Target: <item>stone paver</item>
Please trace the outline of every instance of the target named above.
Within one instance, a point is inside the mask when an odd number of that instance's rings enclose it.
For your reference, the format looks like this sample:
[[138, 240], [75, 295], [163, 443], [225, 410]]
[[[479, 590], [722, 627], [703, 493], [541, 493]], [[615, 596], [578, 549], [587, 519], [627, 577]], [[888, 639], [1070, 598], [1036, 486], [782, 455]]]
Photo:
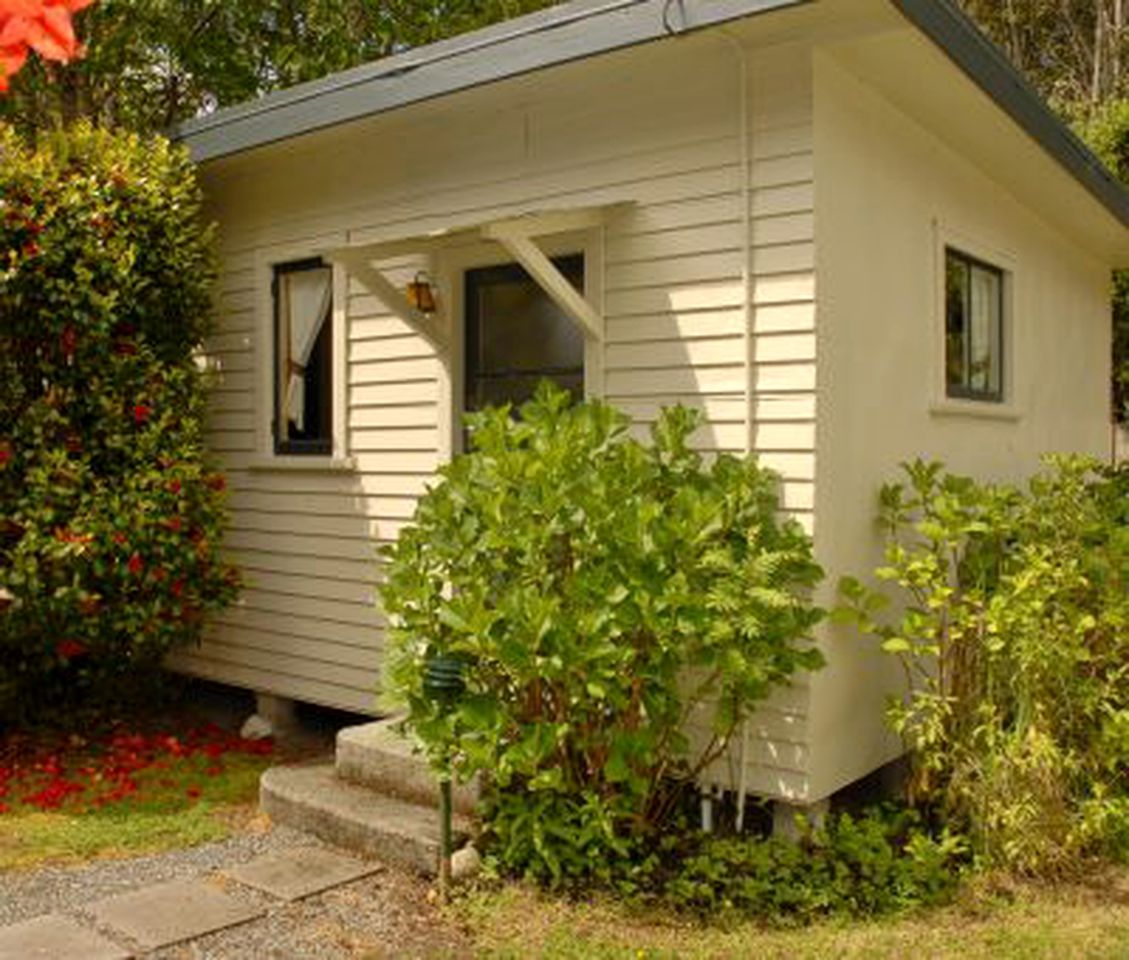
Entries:
[[133, 954], [65, 916], [50, 914], [0, 929], [0, 960], [105, 960], [128, 960]]
[[93, 903], [86, 909], [98, 922], [114, 931], [120, 931], [147, 949], [158, 948], [247, 922], [263, 915], [265, 911], [245, 904], [203, 882], [175, 881]]
[[382, 869], [381, 865], [319, 848], [305, 847], [268, 854], [224, 871], [226, 876], [278, 898], [290, 901], [300, 899], [372, 874]]

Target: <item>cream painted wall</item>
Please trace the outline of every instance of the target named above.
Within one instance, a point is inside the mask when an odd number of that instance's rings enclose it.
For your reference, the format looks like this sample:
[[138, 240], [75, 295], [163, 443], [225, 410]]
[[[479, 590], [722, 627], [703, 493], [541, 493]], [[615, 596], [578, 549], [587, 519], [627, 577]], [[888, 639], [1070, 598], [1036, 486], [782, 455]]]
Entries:
[[[953, 470], [986, 479], [1020, 479], [1033, 471], [1045, 451], [1070, 450], [1108, 456], [1109, 270], [1008, 194], [1006, 170], [981, 171], [853, 76], [828, 52], [815, 57], [815, 107], [818, 400], [816, 492], [816, 549], [830, 576], [825, 601], [833, 602], [833, 585], [842, 574], [865, 574], [881, 561], [880, 543], [874, 521], [878, 485], [897, 476], [899, 462], [917, 457], [942, 460]], [[811, 797], [825, 796], [896, 755], [898, 746], [882, 726], [882, 702], [900, 679], [895, 664], [843, 630], [827, 630], [822, 640], [830, 665], [813, 679], [809, 717]], [[961, 408], [943, 400], [941, 387], [940, 252], [946, 240], [1011, 270], [1007, 402], [1002, 409], [986, 405]]]

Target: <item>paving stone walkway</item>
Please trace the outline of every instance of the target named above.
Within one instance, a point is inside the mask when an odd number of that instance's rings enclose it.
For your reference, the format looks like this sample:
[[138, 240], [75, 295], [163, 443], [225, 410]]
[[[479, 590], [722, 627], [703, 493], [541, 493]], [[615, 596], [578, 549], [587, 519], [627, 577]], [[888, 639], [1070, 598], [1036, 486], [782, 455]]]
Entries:
[[[271, 901], [292, 902], [374, 874], [384, 868], [379, 864], [322, 848], [301, 847], [268, 853], [250, 861], [192, 880], [177, 880], [102, 899], [64, 913], [52, 913], [0, 928], [0, 960], [126, 960], [252, 921], [266, 914]], [[241, 886], [253, 889], [269, 898], [265, 903], [239, 896]]]

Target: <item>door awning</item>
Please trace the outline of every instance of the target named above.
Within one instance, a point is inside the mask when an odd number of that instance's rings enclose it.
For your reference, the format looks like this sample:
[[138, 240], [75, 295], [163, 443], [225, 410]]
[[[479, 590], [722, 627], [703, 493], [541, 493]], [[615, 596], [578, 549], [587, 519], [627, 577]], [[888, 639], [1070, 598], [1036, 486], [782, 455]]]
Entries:
[[347, 245], [322, 251], [324, 259], [340, 265], [401, 320], [425, 338], [440, 355], [446, 354], [448, 347], [444, 330], [448, 328], [440, 315], [423, 313], [410, 303], [404, 292], [390, 279], [380, 265], [382, 261], [411, 254], [431, 254], [454, 241], [473, 236], [501, 245], [589, 339], [600, 342], [604, 339], [604, 319], [600, 309], [570, 284], [542, 248], [539, 241], [550, 236], [599, 228], [631, 206], [628, 202], [598, 206], [525, 212], [510, 217], [469, 224], [455, 224], [422, 234]]

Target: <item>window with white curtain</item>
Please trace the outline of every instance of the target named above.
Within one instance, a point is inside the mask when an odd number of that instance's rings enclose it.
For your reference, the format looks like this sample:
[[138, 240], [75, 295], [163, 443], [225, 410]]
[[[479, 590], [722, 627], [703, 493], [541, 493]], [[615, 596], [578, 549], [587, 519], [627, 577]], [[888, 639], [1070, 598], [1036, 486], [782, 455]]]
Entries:
[[945, 287], [946, 392], [949, 397], [1002, 403], [1004, 397], [1003, 370], [1005, 282], [1005, 271], [953, 248], [946, 248]]
[[276, 454], [332, 454], [333, 395], [332, 268], [319, 259], [309, 259], [275, 266], [273, 287], [274, 307], [274, 443]]

